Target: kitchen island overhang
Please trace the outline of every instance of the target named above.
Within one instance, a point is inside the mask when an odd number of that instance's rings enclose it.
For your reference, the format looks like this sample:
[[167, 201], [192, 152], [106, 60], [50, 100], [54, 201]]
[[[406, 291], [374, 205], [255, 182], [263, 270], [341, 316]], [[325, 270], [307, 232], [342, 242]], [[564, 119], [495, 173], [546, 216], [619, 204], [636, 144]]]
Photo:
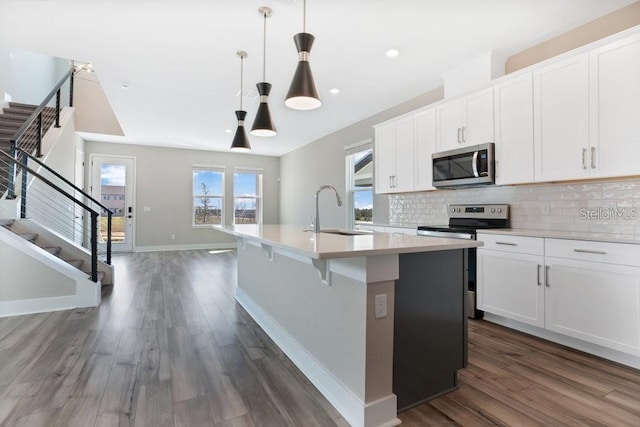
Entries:
[[[238, 225], [213, 227], [218, 230], [234, 235], [238, 242], [238, 278], [236, 299], [352, 426], [387, 426], [399, 424], [393, 376], [394, 350], [394, 302], [396, 282], [403, 274], [400, 270], [400, 254], [423, 254], [426, 258], [430, 252], [452, 251], [451, 255], [482, 244], [478, 242], [383, 233], [349, 236], [305, 231], [303, 226], [283, 225]], [[375, 297], [381, 295], [386, 297], [386, 316], [375, 318]], [[463, 310], [464, 298], [447, 303]], [[462, 290], [464, 283], [451, 283]]]

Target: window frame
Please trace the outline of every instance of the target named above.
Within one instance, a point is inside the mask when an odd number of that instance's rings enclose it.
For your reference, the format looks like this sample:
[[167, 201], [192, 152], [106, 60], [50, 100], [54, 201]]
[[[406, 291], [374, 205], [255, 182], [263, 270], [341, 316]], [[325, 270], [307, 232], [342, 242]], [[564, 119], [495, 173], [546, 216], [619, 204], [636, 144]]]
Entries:
[[[255, 215], [255, 222], [250, 224], [255, 224], [259, 225], [263, 224], [263, 182], [264, 168], [235, 167], [233, 171], [233, 225], [239, 224], [236, 221], [236, 199], [255, 199], [256, 212]], [[256, 196], [235, 196], [236, 184], [235, 178], [237, 173], [252, 174], [256, 174]]]
[[[191, 217], [192, 228], [200, 228], [209, 227], [212, 225], [217, 225], [217, 223], [196, 224], [196, 200], [203, 197], [216, 199], [220, 199], [220, 211], [220, 225], [225, 225], [225, 192], [226, 170], [225, 166], [199, 165], [193, 165], [191, 171], [191, 183], [192, 189], [191, 200], [192, 202]], [[221, 187], [222, 193], [219, 195], [205, 195], [196, 193], [196, 189], [194, 184], [194, 173], [197, 171], [207, 171], [220, 173], [222, 178]]]
[[[349, 145], [344, 148], [345, 152], [345, 183], [347, 206], [347, 223], [351, 228], [355, 228], [359, 224], [373, 224], [373, 211], [371, 222], [367, 221], [355, 221], [355, 192], [371, 191], [372, 197], [372, 211], [375, 192], [374, 194], [373, 187], [373, 174], [372, 177], [372, 186], [358, 189], [354, 185], [355, 176], [354, 169], [355, 164], [353, 155], [362, 151], [371, 150], [373, 154], [373, 140], [370, 138], [354, 144]], [[373, 164], [373, 155], [371, 161]]]

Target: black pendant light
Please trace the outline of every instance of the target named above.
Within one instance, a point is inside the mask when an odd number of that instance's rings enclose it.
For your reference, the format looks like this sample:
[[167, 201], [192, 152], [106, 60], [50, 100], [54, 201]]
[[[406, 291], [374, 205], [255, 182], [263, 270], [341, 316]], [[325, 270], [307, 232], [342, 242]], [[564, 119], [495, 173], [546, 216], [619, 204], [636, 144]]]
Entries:
[[306, 0], [303, 3], [303, 32], [295, 35], [294, 38], [299, 57], [299, 61], [284, 104], [293, 109], [304, 110], [309, 110], [319, 108], [322, 103], [319, 97], [309, 63], [310, 51], [314, 41], [314, 36], [306, 32]]
[[240, 110], [236, 111], [235, 112], [238, 122], [238, 126], [236, 131], [230, 149], [236, 151], [250, 151], [251, 147], [244, 128], [244, 120], [247, 113], [242, 108], [243, 88], [243, 63], [244, 59], [247, 55], [247, 53], [243, 51], [238, 51], [237, 54], [241, 59], [240, 76]]
[[264, 22], [263, 45], [263, 77], [262, 82], [256, 84], [260, 98], [260, 102], [253, 125], [250, 133], [255, 136], [266, 137], [275, 136], [277, 131], [273, 123], [268, 104], [268, 98], [272, 85], [266, 81], [266, 19], [272, 15], [272, 10], [268, 7], [262, 7], [257, 10], [263, 17]]

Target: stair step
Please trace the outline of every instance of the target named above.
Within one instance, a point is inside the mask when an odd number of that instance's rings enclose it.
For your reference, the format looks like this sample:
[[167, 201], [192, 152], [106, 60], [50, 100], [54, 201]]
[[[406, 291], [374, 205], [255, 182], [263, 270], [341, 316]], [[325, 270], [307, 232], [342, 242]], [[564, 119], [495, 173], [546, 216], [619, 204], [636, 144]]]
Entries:
[[2, 226], [6, 228], [11, 228], [11, 227], [15, 221], [16, 220], [10, 219], [0, 219], [0, 226]]
[[10, 138], [16, 133], [17, 129], [5, 128], [0, 127], [0, 134], [1, 136]]
[[70, 260], [65, 260], [67, 263], [78, 269], [81, 269], [83, 262], [83, 260], [77, 259], [74, 259]]
[[[97, 274], [97, 281], [100, 282], [104, 279], [105, 273], [102, 271], [98, 271]], [[86, 272], [89, 278], [90, 280], [91, 278], [91, 274], [90, 272]]]
[[9, 101], [10, 108], [19, 108], [35, 110], [38, 107], [35, 105], [31, 104], [27, 104], [16, 102], [11, 101], [10, 103]]
[[5, 110], [5, 113], [1, 114], [0, 115], [1, 118], [6, 121], [15, 121], [20, 122], [20, 124], [24, 123], [29, 116], [29, 115], [16, 114], [8, 113]]
[[53, 255], [57, 255], [60, 253], [61, 249], [61, 247], [43, 247], [44, 250], [52, 254]]
[[17, 130], [21, 125], [21, 122], [8, 120], [4, 120], [2, 119], [2, 115], [0, 115], [0, 128], [7, 129], [13, 129]]
[[34, 110], [28, 109], [10, 107], [8, 108], [4, 107], [3, 110], [4, 114], [18, 115], [23, 116], [26, 118], [33, 114]]
[[38, 234], [36, 233], [25, 233], [23, 234], [19, 234], [19, 236], [33, 243], [35, 243], [36, 239], [38, 238]]

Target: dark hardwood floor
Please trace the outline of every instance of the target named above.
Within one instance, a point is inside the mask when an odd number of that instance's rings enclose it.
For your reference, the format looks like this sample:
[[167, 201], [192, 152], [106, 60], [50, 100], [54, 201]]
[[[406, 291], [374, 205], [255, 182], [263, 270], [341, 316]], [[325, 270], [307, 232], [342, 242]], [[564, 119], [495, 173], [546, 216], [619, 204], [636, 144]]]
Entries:
[[[235, 254], [231, 252], [183, 251], [177, 252], [136, 253], [114, 257], [117, 285], [105, 295], [100, 307], [0, 319], [0, 426], [208, 426], [225, 427], [260, 426], [345, 426], [346, 422], [235, 302]], [[404, 426], [451, 425], [473, 426], [492, 425], [518, 426], [539, 425], [640, 426], [640, 372], [482, 321], [470, 322], [470, 366], [459, 373], [460, 389], [400, 414]]]

